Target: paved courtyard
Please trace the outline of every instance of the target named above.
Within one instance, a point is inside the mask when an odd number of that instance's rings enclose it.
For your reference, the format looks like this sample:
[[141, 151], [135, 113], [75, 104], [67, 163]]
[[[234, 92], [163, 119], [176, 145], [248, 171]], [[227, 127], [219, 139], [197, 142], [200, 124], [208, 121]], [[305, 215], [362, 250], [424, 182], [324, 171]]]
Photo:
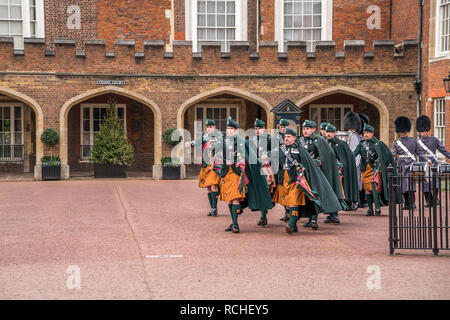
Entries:
[[324, 216], [319, 216], [319, 231], [299, 227], [299, 234], [287, 235], [284, 230], [284, 223], [279, 220], [284, 210], [279, 206], [270, 211], [268, 217], [270, 225], [264, 228], [256, 226], [260, 213], [245, 210], [239, 221], [241, 234], [233, 234], [223, 231], [231, 222], [226, 204], [219, 203], [219, 217], [206, 216], [208, 203], [204, 190], [197, 189], [197, 180], [172, 181], [128, 180], [79, 180], [44, 182], [0, 182], [0, 299], [301, 299], [450, 299], [450, 251], [441, 251], [439, 256], [433, 256], [431, 251], [403, 251], [393, 256], [388, 255], [388, 224], [387, 207], [381, 217], [365, 217], [366, 209], [341, 214], [342, 223], [338, 225], [323, 224]]

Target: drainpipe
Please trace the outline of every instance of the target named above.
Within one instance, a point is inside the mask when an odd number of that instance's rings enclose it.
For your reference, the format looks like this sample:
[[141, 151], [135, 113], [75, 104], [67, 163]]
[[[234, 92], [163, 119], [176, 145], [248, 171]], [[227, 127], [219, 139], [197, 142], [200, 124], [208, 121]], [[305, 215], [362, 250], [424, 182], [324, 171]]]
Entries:
[[414, 82], [415, 88], [417, 95], [417, 116], [418, 118], [421, 114], [422, 94], [422, 57], [423, 45], [422, 41], [423, 25], [423, 10], [424, 2], [425, 1], [421, 0], [419, 2], [419, 33], [418, 38], [419, 42], [418, 51], [418, 73], [416, 81]]
[[392, 13], [393, 5], [392, 0], [390, 0], [390, 10], [389, 27], [389, 40], [393, 39], [392, 38]]
[[259, 43], [261, 35], [261, 26], [262, 22], [261, 5], [261, 0], [258, 0], [258, 7], [257, 24], [257, 51], [259, 51]]

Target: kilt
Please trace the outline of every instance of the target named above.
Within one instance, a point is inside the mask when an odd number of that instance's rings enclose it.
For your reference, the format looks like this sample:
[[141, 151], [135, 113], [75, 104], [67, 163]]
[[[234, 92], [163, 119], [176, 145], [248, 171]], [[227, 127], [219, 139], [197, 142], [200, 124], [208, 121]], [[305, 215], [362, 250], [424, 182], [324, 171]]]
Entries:
[[201, 169], [199, 176], [199, 185], [198, 183], [199, 188], [204, 188], [208, 187], [212, 185], [218, 185], [219, 183], [219, 178], [220, 178], [218, 174], [212, 170], [210, 164], [206, 167]]
[[373, 177], [374, 171], [373, 173], [373, 169], [370, 164], [367, 164], [366, 169], [363, 171], [362, 172], [363, 187], [365, 191], [370, 192], [372, 191], [372, 183], [371, 181]]
[[236, 199], [242, 202], [245, 198], [245, 193], [240, 193], [239, 190], [240, 177], [229, 167], [229, 169], [226, 175], [220, 179], [220, 200], [227, 202], [231, 202]]
[[296, 183], [289, 183], [290, 178], [287, 171], [284, 171], [283, 182], [282, 184], [278, 185], [273, 196], [272, 201], [281, 205], [286, 206], [305, 206], [306, 204], [304, 192], [299, 188], [298, 189]]

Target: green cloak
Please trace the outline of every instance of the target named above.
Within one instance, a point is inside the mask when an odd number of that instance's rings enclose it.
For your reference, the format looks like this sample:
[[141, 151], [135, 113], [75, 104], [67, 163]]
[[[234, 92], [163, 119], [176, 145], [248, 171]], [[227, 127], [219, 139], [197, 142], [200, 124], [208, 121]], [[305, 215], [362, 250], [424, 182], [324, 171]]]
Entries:
[[[306, 207], [301, 216], [309, 216], [320, 213], [332, 213], [340, 211], [342, 208], [340, 203], [334, 191], [323, 173], [306, 150], [297, 140], [293, 145], [299, 150], [298, 154], [291, 153], [292, 158], [304, 166], [306, 178], [311, 188], [312, 192], [318, 194], [321, 205], [317, 205], [306, 197]], [[285, 154], [280, 150], [279, 155], [279, 159], [280, 168], [278, 176], [279, 185], [283, 183], [284, 172], [282, 168], [286, 160]], [[290, 178], [289, 183], [295, 182], [297, 178], [297, 171], [295, 167], [292, 167], [287, 171]]]
[[335, 153], [338, 159], [343, 165], [343, 181], [345, 196], [345, 200], [355, 202], [359, 200], [359, 196], [358, 181], [356, 164], [355, 159], [351, 150], [346, 142], [340, 139], [335, 136], [331, 141], [331, 146]]
[[[334, 191], [336, 195], [339, 200], [343, 200], [344, 198], [342, 193], [342, 189], [336, 160], [336, 156], [333, 150], [329, 145], [326, 140], [326, 139], [318, 135], [314, 132], [310, 137], [319, 154], [320, 159], [321, 163], [321, 169], [326, 178]], [[338, 211], [342, 209], [336, 210]]]
[[[250, 156], [254, 159], [256, 159], [254, 152], [249, 146], [248, 141], [237, 135], [234, 139], [234, 148], [235, 154], [233, 158], [235, 164], [237, 159], [237, 154], [245, 154], [246, 163], [245, 168], [245, 173], [249, 181], [248, 187], [245, 200], [241, 204], [242, 208], [248, 207], [253, 211], [258, 211], [269, 210], [274, 206], [267, 183], [266, 177], [260, 174], [260, 167], [258, 163], [254, 164], [250, 164]], [[227, 165], [225, 160], [221, 168], [220, 176], [224, 177], [227, 173], [230, 167], [237, 175], [241, 176], [241, 170], [238, 166], [232, 165]], [[226, 149], [225, 138], [223, 142], [223, 155], [226, 155]]]
[[388, 171], [387, 169], [390, 163], [394, 169], [393, 174], [395, 177], [397, 174], [396, 163], [390, 150], [388, 146], [382, 141], [374, 137], [367, 141], [371, 142], [374, 146], [380, 161], [382, 179], [383, 183], [383, 193], [379, 195], [384, 197], [381, 198], [386, 205], [389, 199], [388, 186]]

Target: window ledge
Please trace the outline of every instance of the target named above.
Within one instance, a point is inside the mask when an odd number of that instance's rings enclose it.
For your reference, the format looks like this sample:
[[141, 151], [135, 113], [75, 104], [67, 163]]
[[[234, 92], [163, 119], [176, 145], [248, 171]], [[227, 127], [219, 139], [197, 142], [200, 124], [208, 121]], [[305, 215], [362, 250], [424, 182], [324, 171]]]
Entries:
[[429, 60], [430, 63], [446, 60], [449, 60], [450, 58], [450, 53], [447, 53], [430, 59]]

